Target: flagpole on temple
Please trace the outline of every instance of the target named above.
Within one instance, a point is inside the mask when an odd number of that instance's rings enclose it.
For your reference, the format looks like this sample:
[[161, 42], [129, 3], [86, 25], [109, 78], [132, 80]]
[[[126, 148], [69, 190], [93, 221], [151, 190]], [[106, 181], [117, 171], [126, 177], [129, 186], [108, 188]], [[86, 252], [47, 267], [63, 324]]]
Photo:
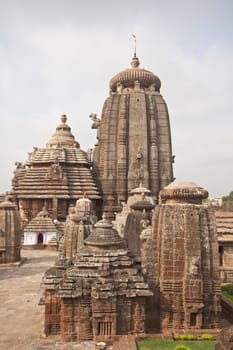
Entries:
[[132, 57], [136, 58], [136, 35], [134, 34], [132, 34], [132, 36], [134, 40], [134, 56]]

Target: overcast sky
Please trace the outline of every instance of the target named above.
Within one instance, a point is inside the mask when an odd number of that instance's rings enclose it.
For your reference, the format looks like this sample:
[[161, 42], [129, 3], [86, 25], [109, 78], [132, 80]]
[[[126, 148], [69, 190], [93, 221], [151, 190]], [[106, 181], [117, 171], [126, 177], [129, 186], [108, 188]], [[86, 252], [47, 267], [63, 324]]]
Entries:
[[233, 90], [233, 1], [229, 0], [117, 0], [0, 0], [0, 91], [1, 125], [0, 151], [1, 171], [0, 192], [10, 191], [15, 161], [25, 162], [33, 146], [44, 147], [59, 123], [61, 114], [67, 114], [67, 121], [83, 150], [94, 146], [96, 134], [92, 129], [89, 115], [92, 111], [100, 116], [103, 104], [109, 93], [109, 80], [118, 72], [129, 67], [133, 51], [133, 41], [130, 33], [135, 33], [137, 37], [137, 53], [142, 67], [151, 71], [160, 77], [162, 83], [161, 92], [167, 103], [170, 116], [173, 152], [176, 156], [174, 175], [178, 181], [192, 181], [207, 189], [211, 198], [226, 195], [233, 189], [233, 117], [232, 112]]

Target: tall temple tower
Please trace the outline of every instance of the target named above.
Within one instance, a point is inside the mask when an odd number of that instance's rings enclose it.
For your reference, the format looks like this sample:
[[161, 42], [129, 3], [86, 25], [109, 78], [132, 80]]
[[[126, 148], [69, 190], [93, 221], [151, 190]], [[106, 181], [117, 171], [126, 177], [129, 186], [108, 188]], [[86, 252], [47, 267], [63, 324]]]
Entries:
[[104, 103], [101, 120], [96, 117], [96, 115], [91, 115], [94, 122], [92, 128], [98, 129], [97, 134], [97, 138], [98, 142], [94, 150], [94, 166], [102, 193], [103, 199], [103, 210], [111, 217], [113, 213], [119, 211], [121, 203], [127, 201], [128, 195], [131, 190], [137, 187], [142, 186], [150, 189], [153, 197], [157, 200], [159, 191], [173, 181], [172, 157], [171, 138], [170, 131], [169, 116], [167, 106], [160, 92], [161, 82], [159, 78], [151, 72], [139, 67], [140, 63], [135, 53], [131, 63], [131, 68], [123, 71], [114, 76], [110, 82], [110, 95]]

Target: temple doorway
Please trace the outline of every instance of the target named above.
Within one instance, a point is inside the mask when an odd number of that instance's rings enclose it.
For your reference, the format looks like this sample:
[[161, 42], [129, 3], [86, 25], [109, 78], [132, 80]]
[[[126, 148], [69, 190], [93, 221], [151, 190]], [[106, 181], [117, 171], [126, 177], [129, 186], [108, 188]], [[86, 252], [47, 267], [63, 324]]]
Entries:
[[37, 239], [37, 244], [43, 244], [43, 234], [41, 233], [39, 233]]

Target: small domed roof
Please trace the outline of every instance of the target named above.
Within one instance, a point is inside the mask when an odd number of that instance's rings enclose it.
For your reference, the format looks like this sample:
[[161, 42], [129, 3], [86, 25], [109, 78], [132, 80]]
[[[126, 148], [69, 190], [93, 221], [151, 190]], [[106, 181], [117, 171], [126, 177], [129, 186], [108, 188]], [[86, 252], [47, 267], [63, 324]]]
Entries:
[[75, 138], [71, 132], [71, 129], [69, 125], [67, 123], [66, 125], [67, 117], [66, 115], [62, 115], [61, 118], [61, 124], [59, 124], [56, 128], [56, 130], [49, 141], [46, 145], [46, 147], [54, 147], [58, 146], [69, 147], [75, 147], [79, 148], [79, 144], [76, 140], [75, 142]]
[[57, 232], [57, 229], [55, 225], [45, 207], [43, 207], [42, 211], [39, 212], [29, 223], [24, 229], [24, 232]]
[[81, 203], [86, 203], [91, 204], [92, 203], [90, 199], [84, 196], [84, 197], [81, 198], [76, 201], [76, 205], [83, 204]]
[[100, 247], [108, 247], [117, 246], [121, 245], [124, 241], [119, 235], [117, 231], [113, 227], [112, 223], [104, 218], [103, 219], [97, 222], [94, 226], [94, 228], [91, 233], [87, 238], [85, 241], [85, 244], [88, 245]]
[[196, 184], [192, 182], [185, 182], [179, 183], [173, 182], [164, 188], [160, 193], [161, 199], [164, 200], [174, 200], [178, 202], [187, 202], [198, 203], [202, 201], [204, 199], [208, 197], [208, 191], [204, 189]]
[[4, 201], [0, 203], [0, 208], [3, 209], [16, 209], [16, 205], [10, 201], [9, 202], [9, 198], [7, 196]]
[[116, 91], [118, 85], [121, 84], [125, 87], [135, 86], [134, 85], [134, 81], [138, 81], [142, 87], [148, 88], [152, 85], [154, 85], [155, 91], [159, 91], [161, 86], [161, 82], [159, 78], [151, 72], [146, 70], [142, 68], [138, 68], [140, 64], [139, 59], [135, 56], [134, 56], [131, 62], [131, 66], [132, 68], [127, 69], [117, 74], [111, 79], [109, 84], [112, 91]]
[[136, 188], [135, 188], [130, 191], [130, 195], [138, 194], [142, 194], [151, 195], [151, 191], [147, 188], [141, 186]]
[[146, 200], [141, 200], [139, 201], [138, 201], [134, 203], [129, 207], [132, 209], [137, 210], [141, 210], [145, 209], [147, 210], [151, 210], [156, 206], [154, 205], [150, 202]]

